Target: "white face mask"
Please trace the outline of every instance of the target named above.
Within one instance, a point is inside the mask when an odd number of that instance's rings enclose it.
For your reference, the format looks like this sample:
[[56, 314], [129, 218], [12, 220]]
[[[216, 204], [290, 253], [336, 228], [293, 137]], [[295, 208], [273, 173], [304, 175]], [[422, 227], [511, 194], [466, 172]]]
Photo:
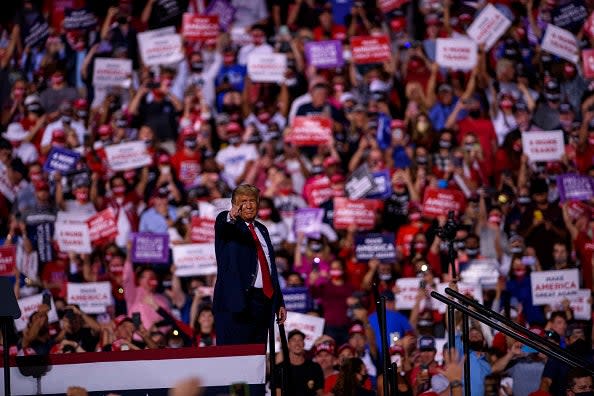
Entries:
[[171, 169], [170, 166], [161, 166], [159, 169], [162, 174], [166, 175], [170, 174]]

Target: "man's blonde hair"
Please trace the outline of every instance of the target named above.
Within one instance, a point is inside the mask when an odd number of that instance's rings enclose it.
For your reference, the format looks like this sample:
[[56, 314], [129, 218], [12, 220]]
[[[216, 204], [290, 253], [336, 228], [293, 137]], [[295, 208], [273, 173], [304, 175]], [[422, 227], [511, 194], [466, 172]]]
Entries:
[[243, 195], [255, 197], [257, 201], [259, 201], [260, 193], [260, 191], [256, 186], [248, 184], [242, 184], [235, 188], [232, 193], [231, 199], [232, 203], [236, 203], [236, 197], [239, 195]]

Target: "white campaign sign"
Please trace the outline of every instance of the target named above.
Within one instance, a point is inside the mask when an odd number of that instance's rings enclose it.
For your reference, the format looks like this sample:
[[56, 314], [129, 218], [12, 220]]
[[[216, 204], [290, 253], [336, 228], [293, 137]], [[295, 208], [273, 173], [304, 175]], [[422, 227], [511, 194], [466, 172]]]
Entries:
[[540, 131], [538, 132], [522, 132], [522, 138], [523, 152], [526, 154], [531, 162], [537, 162], [541, 161], [545, 162], [550, 161], [557, 161], [561, 159], [565, 151], [564, 137], [562, 131]]
[[[483, 304], [483, 299], [482, 286], [479, 284], [473, 284], [458, 282], [457, 284], [458, 292], [463, 295], [470, 296], [481, 304]], [[440, 302], [434, 299], [432, 302], [440, 313], [445, 313], [447, 309], [446, 304]], [[449, 287], [449, 283], [439, 283], [436, 287], [438, 293], [443, 294], [441, 295], [450, 296], [445, 293], [445, 289]]]
[[561, 58], [565, 59], [577, 65], [579, 58], [579, 50], [576, 38], [572, 33], [566, 30], [549, 23], [546, 30], [541, 46], [542, 50], [546, 51]]
[[96, 58], [94, 63], [93, 78], [93, 85], [97, 86], [101, 86], [129, 88], [131, 84], [132, 64], [132, 60], [128, 59], [100, 58]]
[[106, 307], [112, 305], [112, 290], [110, 282], [70, 283], [67, 284], [67, 304], [77, 304], [82, 312], [89, 314], [100, 314], [106, 312]]
[[106, 146], [105, 151], [110, 168], [115, 171], [120, 171], [139, 168], [151, 164], [152, 160], [146, 149], [146, 144], [142, 141], [134, 141], [130, 142], [122, 143]]
[[274, 53], [270, 54], [253, 53], [248, 56], [247, 67], [248, 74], [251, 80], [255, 82], [273, 82], [278, 83], [283, 81], [285, 77], [287, 58], [285, 54]]
[[476, 66], [478, 60], [477, 53], [477, 44], [471, 40], [464, 38], [438, 38], [436, 45], [436, 63], [442, 67], [450, 68], [456, 70], [469, 70]]
[[396, 280], [396, 285], [400, 291], [395, 295], [396, 301], [396, 309], [399, 310], [403, 309], [405, 310], [409, 310], [413, 308], [418, 294], [421, 278], [401, 278]]
[[575, 295], [569, 297], [570, 305], [573, 311], [574, 318], [578, 320], [591, 320], [592, 311], [591, 308], [591, 291], [588, 289], [579, 289]]
[[[305, 340], [305, 349], [310, 350], [313, 346], [316, 339], [323, 335], [323, 332], [325, 323], [325, 319], [309, 315], [289, 311], [284, 325], [286, 330], [287, 334], [292, 330], [297, 329], [301, 331], [306, 335]], [[274, 350], [279, 351], [280, 349], [280, 336], [279, 332], [276, 332], [276, 344], [278, 347]]]
[[[30, 318], [31, 314], [37, 311], [39, 306], [43, 301], [43, 294], [39, 294], [27, 297], [18, 300], [18, 304], [20, 308], [21, 312], [21, 318], [14, 320], [15, 326], [17, 331], [21, 331], [26, 328]], [[54, 302], [52, 297], [51, 304], [51, 308], [48, 313], [48, 317], [49, 323], [54, 323], [58, 321], [58, 317]]]
[[184, 57], [182, 46], [182, 37], [178, 34], [156, 34], [150, 31], [137, 34], [141, 58], [146, 66], [166, 65], [176, 63], [182, 60]]
[[89, 216], [83, 213], [73, 213], [60, 211], [58, 212], [55, 224], [55, 237], [61, 251], [83, 254], [90, 254], [92, 250], [88, 225], [87, 220]]
[[470, 26], [467, 31], [468, 36], [474, 40], [478, 44], [485, 44], [485, 50], [490, 50], [497, 41], [507, 30], [511, 25], [511, 21], [492, 4], [488, 4], [476, 18]]
[[544, 305], [549, 304], [554, 305], [561, 302], [565, 298], [569, 299], [577, 294], [579, 287], [579, 269], [569, 269], [567, 270], [541, 271], [530, 273], [531, 278], [532, 298], [534, 305]]
[[173, 247], [173, 262], [176, 268], [175, 274], [179, 277], [201, 275], [209, 275], [216, 274], [217, 270], [215, 250], [214, 243], [197, 243], [193, 244], [177, 245]]

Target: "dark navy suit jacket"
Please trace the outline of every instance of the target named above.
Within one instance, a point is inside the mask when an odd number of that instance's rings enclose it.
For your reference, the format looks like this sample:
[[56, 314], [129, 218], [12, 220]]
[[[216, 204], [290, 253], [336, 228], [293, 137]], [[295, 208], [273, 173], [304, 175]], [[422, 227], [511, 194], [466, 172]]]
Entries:
[[[217, 263], [217, 278], [214, 290], [213, 303], [213, 311], [218, 312], [241, 312], [245, 310], [248, 291], [255, 283], [258, 268], [257, 249], [251, 233], [245, 222], [239, 218], [234, 222], [227, 222], [228, 211], [224, 211], [217, 216], [215, 226], [215, 248]], [[275, 261], [274, 251], [268, 231], [264, 225], [254, 220], [254, 225], [264, 237], [268, 248], [271, 264], [271, 276], [274, 288], [273, 307], [275, 314], [284, 302], [278, 280], [278, 276]]]

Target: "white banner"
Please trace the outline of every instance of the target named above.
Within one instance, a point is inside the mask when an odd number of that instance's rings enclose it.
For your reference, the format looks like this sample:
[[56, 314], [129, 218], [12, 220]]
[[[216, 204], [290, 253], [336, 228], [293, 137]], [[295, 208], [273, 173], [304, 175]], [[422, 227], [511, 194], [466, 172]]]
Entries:
[[197, 243], [193, 244], [177, 245], [173, 247], [173, 262], [176, 268], [175, 274], [180, 277], [200, 275], [209, 275], [216, 274], [217, 268], [215, 252], [215, 248], [213, 243]]
[[[479, 284], [473, 284], [458, 282], [457, 284], [458, 292], [463, 295], [468, 296], [483, 304], [483, 299], [482, 286]], [[446, 304], [440, 302], [434, 299], [431, 301], [440, 313], [445, 313], [447, 309]], [[438, 283], [435, 290], [442, 295], [449, 296], [445, 292], [445, 288], [449, 287], [449, 283]]]
[[[316, 339], [323, 335], [323, 332], [325, 323], [325, 319], [322, 318], [295, 312], [287, 312], [287, 318], [284, 324], [287, 336], [291, 330], [297, 329], [301, 331], [305, 334], [305, 349], [310, 350], [313, 346]], [[276, 336], [276, 351], [280, 351], [280, 336], [279, 332], [275, 332]]]
[[152, 159], [149, 153], [147, 152], [145, 143], [142, 141], [131, 141], [133, 142], [128, 142], [110, 145], [105, 147], [105, 151], [108, 163], [111, 169], [115, 171], [120, 171], [139, 168], [148, 165], [152, 164]]
[[253, 53], [248, 56], [247, 65], [247, 69], [248, 75], [253, 82], [271, 82], [278, 83], [282, 82], [285, 78], [287, 59], [286, 54], [271, 53], [271, 54]]
[[[15, 326], [17, 331], [21, 331], [25, 329], [29, 321], [30, 315], [38, 310], [39, 305], [41, 305], [43, 301], [43, 294], [38, 294], [32, 296], [26, 297], [18, 300], [18, 304], [20, 308], [21, 312], [21, 318], [14, 320]], [[48, 317], [49, 323], [54, 323], [58, 321], [57, 313], [52, 297], [50, 310], [48, 313]]]
[[89, 216], [83, 213], [73, 213], [60, 211], [58, 212], [55, 224], [55, 233], [54, 235], [61, 251], [83, 254], [90, 254], [92, 250], [88, 226], [86, 222]]
[[579, 289], [576, 294], [569, 297], [570, 305], [573, 311], [574, 318], [578, 320], [584, 320], [588, 321], [592, 319], [592, 309], [591, 311], [592, 306], [591, 291], [588, 289]]
[[576, 38], [572, 33], [566, 30], [549, 23], [542, 41], [541, 49], [559, 57], [567, 60], [577, 65], [579, 58], [579, 49]]
[[526, 154], [531, 162], [537, 162], [560, 161], [565, 151], [564, 137], [562, 131], [540, 131], [538, 132], [524, 132], [520, 135], [522, 136], [523, 153]]
[[561, 302], [565, 298], [569, 299], [577, 294], [579, 287], [579, 269], [569, 269], [567, 270], [541, 271], [531, 272], [531, 283], [532, 301], [534, 305], [544, 305], [549, 304], [554, 305]]
[[438, 38], [436, 45], [436, 63], [442, 67], [449, 68], [456, 70], [469, 70], [475, 67], [478, 59], [477, 54], [477, 44], [474, 42], [466, 38]]
[[104, 86], [129, 88], [131, 84], [132, 66], [132, 60], [128, 59], [100, 58], [96, 58], [94, 62], [93, 79], [93, 85], [98, 86]]
[[464, 267], [460, 269], [460, 277], [463, 282], [470, 284], [480, 284], [486, 287], [490, 286], [494, 288], [496, 285], [500, 275], [499, 270], [499, 265], [496, 259], [475, 259], [467, 263]]
[[490, 50], [497, 41], [507, 30], [511, 25], [511, 21], [492, 4], [488, 4], [479, 14], [467, 30], [468, 36], [474, 40], [478, 44], [485, 43], [485, 50]]
[[163, 65], [173, 64], [181, 61], [184, 57], [184, 53], [182, 47], [182, 37], [178, 34], [156, 34], [153, 32], [150, 31], [137, 34], [140, 53], [143, 63], [148, 66]]
[[70, 283], [67, 284], [67, 304], [77, 304], [81, 311], [88, 314], [100, 314], [106, 312], [106, 307], [112, 305], [112, 290], [110, 282]]
[[410, 310], [414, 307], [415, 303], [418, 293], [420, 285], [421, 279], [419, 278], [401, 278], [396, 280], [396, 285], [399, 290], [395, 297], [396, 301], [396, 310]]

